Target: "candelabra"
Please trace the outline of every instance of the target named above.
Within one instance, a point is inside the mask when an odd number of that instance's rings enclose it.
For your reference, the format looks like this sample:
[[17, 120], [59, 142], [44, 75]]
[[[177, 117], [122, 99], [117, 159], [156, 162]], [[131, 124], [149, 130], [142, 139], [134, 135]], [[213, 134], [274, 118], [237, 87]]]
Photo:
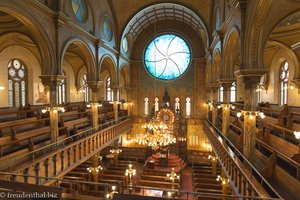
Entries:
[[[126, 168], [125, 176], [128, 177], [129, 182], [129, 186], [130, 186], [134, 185], [132, 183], [132, 179], [134, 175], [135, 177], [136, 173], [136, 169], [134, 169], [132, 168], [132, 164], [129, 164], [129, 168], [127, 170]], [[131, 187], [130, 190], [132, 189]]]
[[[175, 180], [179, 180], [180, 179], [180, 175], [176, 175], [178, 174], [173, 170], [175, 170], [173, 167], [171, 173], [168, 173], [167, 176], [172, 182], [172, 191], [173, 191], [175, 190], [175, 183], [174, 185], [175, 181]], [[173, 193], [174, 192], [170, 192], [172, 193], [167, 195], [170, 197], [171, 197]]]
[[255, 111], [245, 111], [241, 110], [243, 111], [237, 113], [236, 116], [240, 118], [242, 115], [249, 116], [249, 119], [252, 120], [254, 119], [254, 116], [260, 116], [262, 119], [266, 117], [265, 116], [263, 112]]
[[106, 194], [106, 198], [109, 199], [113, 199], [114, 194], [118, 193], [116, 190], [116, 186], [112, 186], [111, 190], [112, 188], [112, 191]]
[[87, 168], [87, 171], [92, 174], [95, 175], [99, 173], [99, 171], [102, 171], [103, 169], [104, 168], [100, 165], [96, 167], [94, 167], [92, 166]]
[[116, 154], [118, 154], [122, 152], [122, 150], [120, 149], [111, 149], [110, 152]]
[[221, 177], [219, 174], [216, 179], [219, 183], [220, 180], [222, 187], [222, 200], [226, 200], [227, 199], [225, 195], [229, 194], [228, 193], [228, 189], [230, 181], [229, 179]]
[[42, 113], [45, 113], [51, 111], [52, 109], [54, 113], [56, 113], [60, 111], [62, 112], [66, 112], [65, 111], [64, 107], [57, 107], [53, 106], [55, 107], [47, 107], [41, 110]]

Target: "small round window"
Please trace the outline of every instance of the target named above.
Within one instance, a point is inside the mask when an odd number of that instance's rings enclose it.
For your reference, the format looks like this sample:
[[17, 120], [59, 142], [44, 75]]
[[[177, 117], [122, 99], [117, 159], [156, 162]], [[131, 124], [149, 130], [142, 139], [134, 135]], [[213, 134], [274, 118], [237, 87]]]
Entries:
[[72, 0], [72, 8], [75, 15], [77, 19], [81, 22], [85, 22], [87, 18], [87, 5], [85, 0]]
[[165, 34], [157, 37], [150, 42], [146, 48], [144, 56], [145, 67], [150, 74], [156, 78], [162, 80], [172, 80], [177, 78], [181, 76], [187, 69], [190, 63], [191, 59], [191, 55], [189, 47], [187, 43], [180, 37], [176, 35], [172, 34]]
[[128, 42], [127, 37], [124, 37], [123, 41], [122, 39], [122, 48], [124, 53], [127, 53], [128, 49]]

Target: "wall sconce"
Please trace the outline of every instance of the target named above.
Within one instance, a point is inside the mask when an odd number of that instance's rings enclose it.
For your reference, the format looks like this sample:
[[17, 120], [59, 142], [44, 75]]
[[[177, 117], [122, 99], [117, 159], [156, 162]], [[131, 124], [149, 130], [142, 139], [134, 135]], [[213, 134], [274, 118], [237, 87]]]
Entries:
[[265, 117], [265, 116], [263, 112], [257, 111], [245, 111], [241, 110], [243, 111], [237, 113], [236, 116], [240, 118], [243, 114], [244, 115], [249, 116], [249, 119], [252, 120], [254, 119], [254, 116], [260, 116], [263, 120]]
[[293, 89], [297, 88], [298, 90], [298, 95], [300, 92], [300, 81], [298, 80], [295, 80], [291, 81], [289, 85], [289, 89], [293, 90]]
[[4, 86], [0, 86], [0, 91], [4, 91], [5, 89], [5, 87]]
[[294, 134], [297, 140], [298, 139], [299, 141], [300, 137], [300, 131], [295, 131]]
[[56, 113], [60, 111], [63, 112], [65, 112], [65, 108], [63, 107], [47, 107], [43, 109], [42, 108], [41, 112], [44, 113], [48, 112], [52, 110], [53, 110], [54, 113]]

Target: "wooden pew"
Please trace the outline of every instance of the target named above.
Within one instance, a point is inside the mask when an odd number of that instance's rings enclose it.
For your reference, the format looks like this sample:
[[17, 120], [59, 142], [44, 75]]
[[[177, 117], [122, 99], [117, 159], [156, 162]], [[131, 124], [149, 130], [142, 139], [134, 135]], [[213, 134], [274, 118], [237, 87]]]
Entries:
[[138, 179], [138, 185], [142, 186], [146, 186], [156, 188], [161, 188], [172, 189], [172, 185], [174, 185], [175, 189], [179, 189], [180, 188], [180, 184], [179, 183], [175, 183], [163, 181], [158, 181], [148, 180], [144, 180], [140, 179], [139, 181]]

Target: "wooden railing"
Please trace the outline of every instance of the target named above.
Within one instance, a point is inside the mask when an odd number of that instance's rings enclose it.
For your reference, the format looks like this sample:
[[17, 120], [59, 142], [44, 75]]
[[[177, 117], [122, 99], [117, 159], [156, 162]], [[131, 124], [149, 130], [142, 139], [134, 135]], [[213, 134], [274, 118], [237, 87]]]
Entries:
[[[5, 180], [22, 179], [34, 179], [41, 180], [40, 183], [48, 180], [54, 184], [51, 185], [56, 187], [63, 183], [67, 183], [70, 187], [69, 187], [71, 191], [68, 193], [64, 190], [62, 194], [62, 198], [74, 198], [74, 195], [78, 194], [82, 188], [91, 188], [96, 186], [104, 188], [104, 194], [108, 193], [111, 189], [109, 189], [113, 186], [107, 183], [102, 183], [85, 181], [64, 179], [30, 175], [25, 176], [24, 174], [17, 174], [4, 172], [0, 172], [1, 177], [5, 176], [8, 178]], [[248, 199], [255, 200], [279, 200], [279, 198], [260, 197], [254, 196], [230, 195], [226, 195], [210, 193], [198, 192], [191, 192], [179, 190], [178, 195], [180, 199], [187, 200], [194, 200], [195, 198], [208, 199], [214, 198], [219, 199], [231, 199], [250, 200]], [[131, 196], [130, 200], [131, 199], [135, 199], [137, 194], [134, 191], [140, 191], [138, 194], [140, 196], [145, 196], [148, 189], [149, 190], [163, 192], [163, 193], [174, 192], [170, 189], [166, 189], [151, 187], [140, 186], [124, 185], [116, 185], [116, 191], [119, 193], [114, 195], [121, 195], [135, 193], [135, 196]], [[13, 191], [29, 191], [19, 187], [12, 188], [10, 184], [7, 192]], [[34, 189], [36, 185], [27, 184], [29, 185], [26, 187], [32, 187], [31, 191], [35, 191]], [[57, 191], [52, 191], [59, 197], [60, 190], [58, 187]], [[0, 186], [3, 188], [6, 188], [5, 184]], [[97, 196], [98, 199], [102, 197]], [[1, 193], [4, 195], [7, 193]], [[84, 196], [88, 198], [88, 195]], [[118, 199], [122, 199], [120, 196]], [[125, 198], [129, 200], [129, 197]], [[95, 197], [90, 196], [94, 199]]]
[[219, 161], [227, 176], [230, 180], [233, 187], [236, 193], [245, 196], [266, 197], [270, 197], [274, 198], [283, 199], [276, 191], [252, 165], [242, 154], [226, 137], [222, 132], [209, 121], [204, 121], [204, 131], [209, 139], [211, 143], [215, 153], [219, 159]]
[[[102, 149], [107, 146], [112, 142], [118, 139], [121, 134], [126, 133], [131, 130], [133, 123], [132, 119], [127, 119], [110, 127], [98, 131], [88, 132], [82, 135], [84, 137], [64, 146], [65, 143], [56, 143], [50, 147], [54, 149], [51, 153], [47, 153], [42, 156], [38, 156], [34, 154], [42, 153], [43, 149], [33, 152], [29, 155], [26, 156], [31, 159], [30, 163], [26, 162], [25, 164], [20, 165], [20, 162], [18, 162], [18, 158], [8, 161], [11, 163], [0, 163], [0, 165], [3, 169], [6, 166], [7, 171], [18, 174], [29, 175], [41, 176], [48, 177], [61, 177], [69, 171], [75, 167], [88, 159], [93, 155]], [[14, 177], [14, 181], [29, 183], [40, 184], [40, 179], [35, 178], [17, 179], [17, 177]], [[51, 184], [51, 181], [44, 180], [43, 184], [47, 185]], [[6, 177], [0, 177], [0, 179], [6, 179]], [[7, 169], [7, 164], [11, 165]]]

